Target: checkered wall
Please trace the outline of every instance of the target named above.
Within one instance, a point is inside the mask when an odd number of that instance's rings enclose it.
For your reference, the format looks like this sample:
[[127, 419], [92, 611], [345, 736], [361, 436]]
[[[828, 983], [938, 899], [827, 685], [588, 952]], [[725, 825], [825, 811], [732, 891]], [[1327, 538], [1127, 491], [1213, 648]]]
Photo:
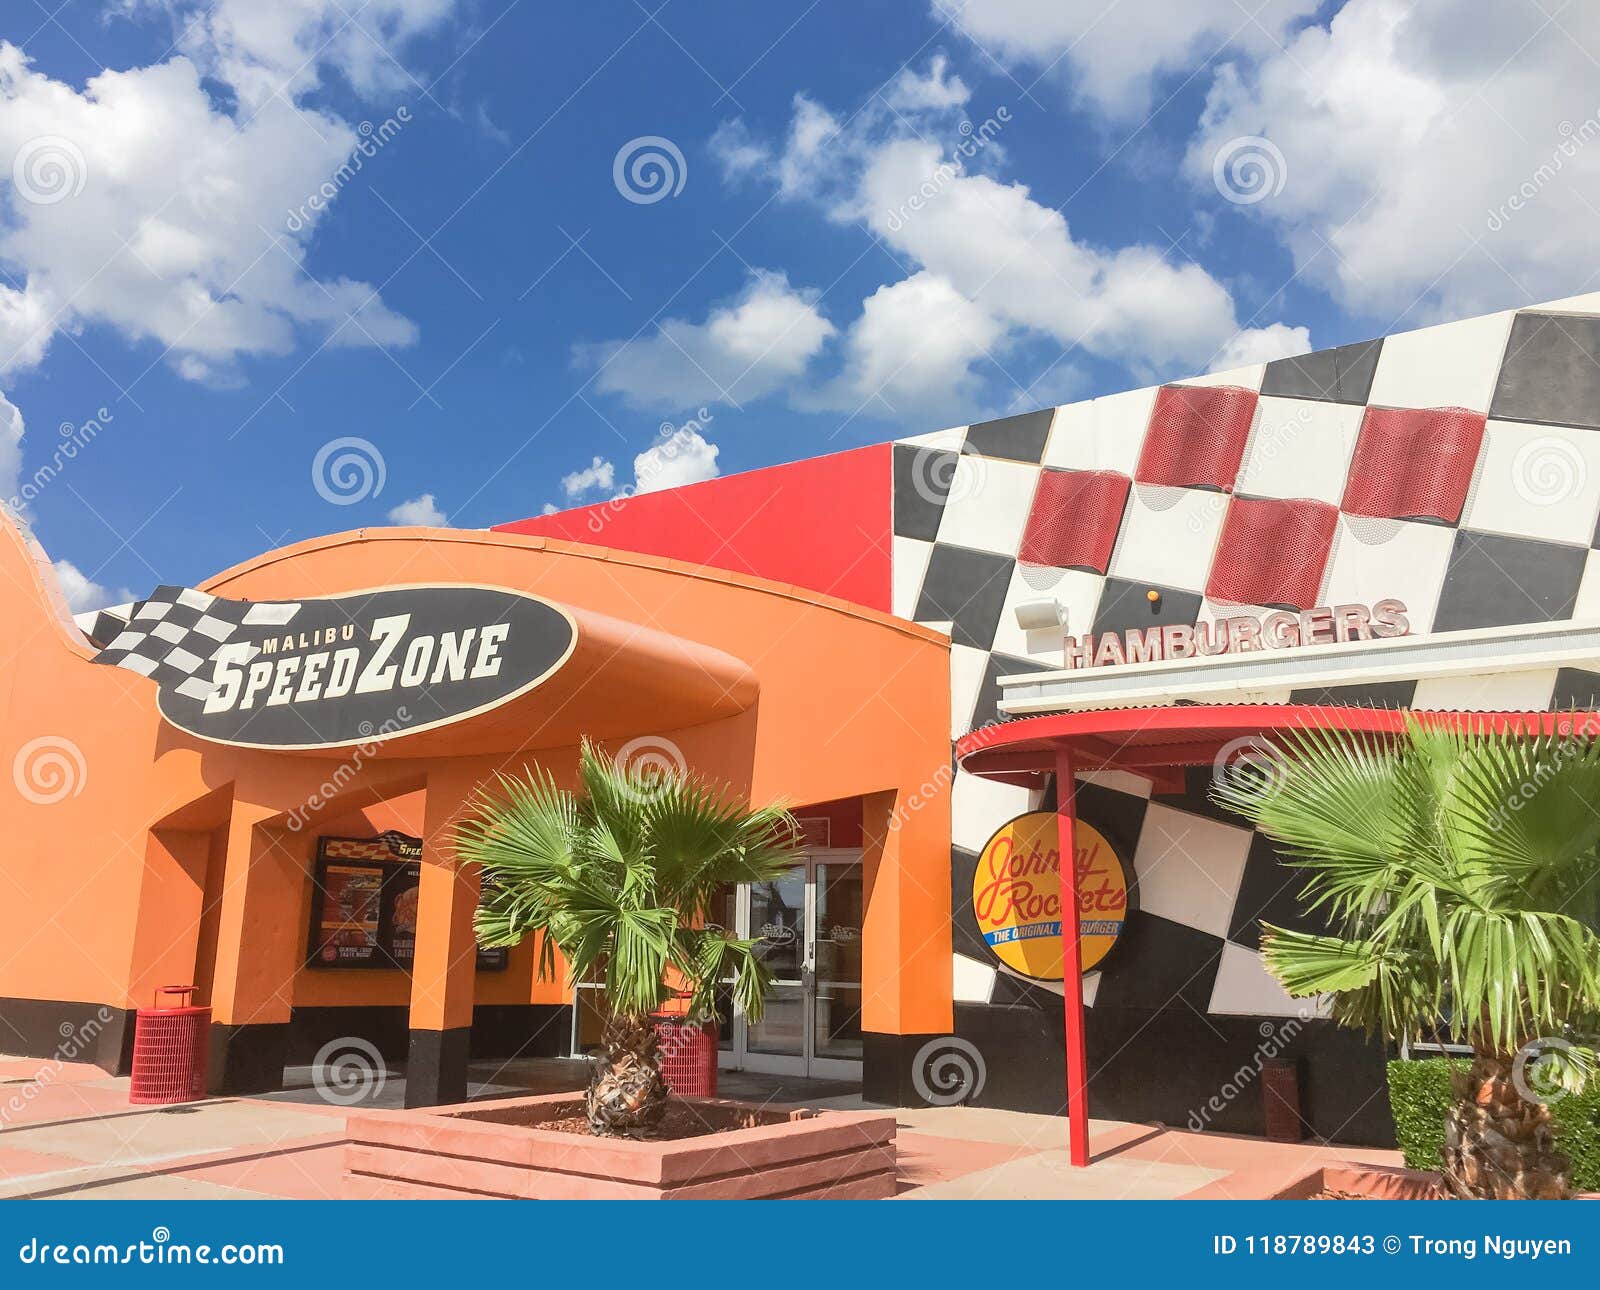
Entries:
[[[954, 738], [997, 718], [998, 676], [1062, 666], [1060, 631], [1026, 632], [1016, 622], [1017, 605], [1054, 598], [1072, 635], [1340, 602], [1405, 601], [1414, 633], [1600, 616], [1600, 293], [899, 441], [894, 445], [894, 612], [925, 623], [951, 624]], [[1160, 1009], [1180, 999], [1199, 1012], [1273, 1016], [1300, 1010], [1260, 966], [1259, 922], [1297, 925], [1299, 875], [1283, 866], [1268, 842], [1206, 799], [1209, 769], [1192, 771], [1184, 793], [1151, 795], [1148, 782], [1128, 775], [1087, 776], [1078, 806], [1132, 860], [1137, 904], [1113, 959], [1085, 981], [1090, 1004]], [[967, 1002], [1053, 1004], [1053, 994], [998, 967], [975, 933], [968, 902], [977, 854], [996, 827], [1041, 803], [1040, 795], [958, 774], [954, 788], [953, 867], [957, 998]], [[1280, 699], [1467, 709], [1594, 705], [1600, 676], [1575, 668], [1345, 688], [1335, 693], [1283, 692]]]

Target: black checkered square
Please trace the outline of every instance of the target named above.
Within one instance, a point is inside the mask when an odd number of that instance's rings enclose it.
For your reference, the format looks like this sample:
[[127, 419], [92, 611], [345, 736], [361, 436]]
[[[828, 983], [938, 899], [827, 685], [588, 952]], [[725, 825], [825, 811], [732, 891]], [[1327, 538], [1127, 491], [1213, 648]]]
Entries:
[[134, 604], [123, 629], [101, 649], [92, 662], [125, 668], [195, 700], [204, 700], [216, 687], [198, 673], [245, 627], [281, 626], [290, 622], [301, 606], [292, 602], [255, 603], [224, 599], [190, 588], [161, 586], [148, 598]]

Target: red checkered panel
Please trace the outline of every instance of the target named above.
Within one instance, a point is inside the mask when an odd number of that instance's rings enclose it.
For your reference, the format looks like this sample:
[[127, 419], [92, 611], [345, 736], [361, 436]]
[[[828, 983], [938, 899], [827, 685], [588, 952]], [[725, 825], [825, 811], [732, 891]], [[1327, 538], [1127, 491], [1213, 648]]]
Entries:
[[1021, 564], [1067, 569], [1083, 569], [1105, 574], [1121, 524], [1131, 482], [1128, 476], [1114, 471], [1074, 471], [1049, 469], [1041, 473], [1018, 556]]
[[1341, 508], [1350, 514], [1397, 519], [1428, 517], [1454, 524], [1459, 520], [1485, 432], [1486, 415], [1461, 408], [1397, 409], [1370, 407], [1366, 410], [1347, 481]]
[[1205, 592], [1214, 601], [1305, 609], [1316, 605], [1338, 518], [1337, 508], [1321, 501], [1235, 497], [1230, 501]]
[[1140, 483], [1177, 486], [1209, 486], [1229, 492], [1234, 485], [1254, 418], [1258, 397], [1255, 391], [1233, 386], [1164, 386], [1158, 391], [1135, 476]]

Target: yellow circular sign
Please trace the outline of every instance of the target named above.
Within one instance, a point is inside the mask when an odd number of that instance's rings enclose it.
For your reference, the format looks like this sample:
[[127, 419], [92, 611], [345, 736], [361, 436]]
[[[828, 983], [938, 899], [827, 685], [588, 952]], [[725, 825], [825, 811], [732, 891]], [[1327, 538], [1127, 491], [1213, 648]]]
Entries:
[[[973, 881], [973, 907], [980, 933], [999, 961], [1022, 975], [1043, 980], [1063, 980], [1063, 960], [1058, 817], [1054, 812], [1031, 812], [1006, 823], [987, 841], [980, 855]], [[1128, 879], [1122, 862], [1104, 836], [1080, 819], [1074, 827], [1082, 967], [1086, 972], [1104, 960], [1122, 930], [1128, 902]]]

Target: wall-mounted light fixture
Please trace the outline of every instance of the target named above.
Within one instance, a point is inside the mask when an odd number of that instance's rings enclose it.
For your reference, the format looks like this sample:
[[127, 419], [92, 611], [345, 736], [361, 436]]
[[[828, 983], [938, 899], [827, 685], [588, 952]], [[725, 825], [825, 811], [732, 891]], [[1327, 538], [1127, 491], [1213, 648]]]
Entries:
[[1062, 608], [1058, 601], [1052, 598], [1043, 600], [1024, 602], [1015, 606], [1014, 613], [1017, 624], [1023, 631], [1033, 631], [1055, 629], [1064, 625], [1065, 619]]

